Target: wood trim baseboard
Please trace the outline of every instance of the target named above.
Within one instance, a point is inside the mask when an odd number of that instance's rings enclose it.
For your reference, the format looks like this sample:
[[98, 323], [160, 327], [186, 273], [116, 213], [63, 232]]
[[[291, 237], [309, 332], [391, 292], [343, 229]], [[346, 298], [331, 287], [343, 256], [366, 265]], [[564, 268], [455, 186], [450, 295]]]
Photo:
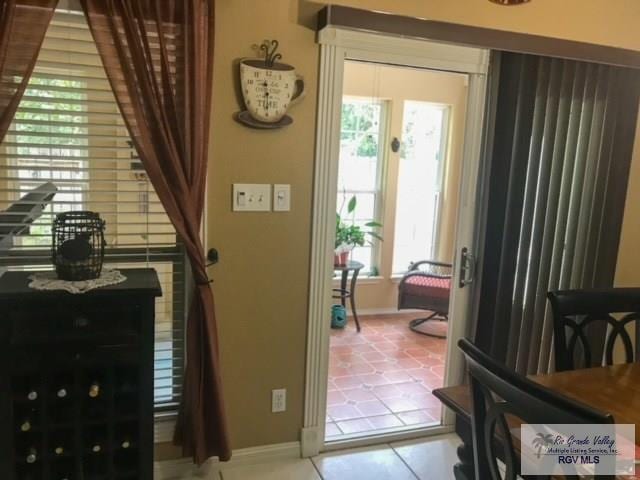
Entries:
[[193, 464], [191, 458], [154, 462], [154, 480], [191, 480], [200, 478], [213, 480], [215, 472], [223, 472], [227, 469], [245, 465], [252, 465], [279, 460], [300, 458], [300, 441], [260, 446], [234, 450], [230, 462], [220, 462], [216, 459], [211, 459], [200, 467]]
[[640, 68], [640, 51], [596, 44], [523, 33], [457, 24], [335, 5], [329, 5], [321, 10], [318, 15], [318, 31], [329, 26], [348, 29], [359, 30], [397, 36], [424, 39], [497, 50], [561, 58], [635, 68]]

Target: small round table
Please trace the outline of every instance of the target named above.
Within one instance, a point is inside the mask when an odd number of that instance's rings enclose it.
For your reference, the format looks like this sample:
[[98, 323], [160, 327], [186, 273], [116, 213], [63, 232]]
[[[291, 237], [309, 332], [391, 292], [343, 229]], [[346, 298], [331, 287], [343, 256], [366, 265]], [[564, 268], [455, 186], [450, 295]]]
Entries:
[[[355, 291], [357, 279], [359, 272], [365, 265], [356, 261], [349, 261], [344, 265], [334, 265], [334, 271], [341, 271], [341, 279], [340, 288], [334, 288], [333, 291], [337, 293], [331, 297], [337, 299], [339, 298], [343, 307], [345, 306], [346, 300], [349, 297], [351, 308], [358, 332], [361, 330], [355, 306]], [[350, 271], [353, 271], [349, 289], [347, 289], [347, 284], [348, 276]]]

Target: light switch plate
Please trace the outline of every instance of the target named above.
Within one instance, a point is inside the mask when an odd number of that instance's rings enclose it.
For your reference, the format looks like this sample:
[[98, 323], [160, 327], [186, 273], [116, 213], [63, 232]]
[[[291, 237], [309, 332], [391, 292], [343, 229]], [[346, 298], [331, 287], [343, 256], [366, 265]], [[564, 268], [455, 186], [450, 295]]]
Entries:
[[271, 184], [233, 184], [233, 197], [232, 201], [233, 211], [271, 211]]
[[291, 203], [291, 188], [289, 184], [273, 184], [273, 211], [290, 211]]

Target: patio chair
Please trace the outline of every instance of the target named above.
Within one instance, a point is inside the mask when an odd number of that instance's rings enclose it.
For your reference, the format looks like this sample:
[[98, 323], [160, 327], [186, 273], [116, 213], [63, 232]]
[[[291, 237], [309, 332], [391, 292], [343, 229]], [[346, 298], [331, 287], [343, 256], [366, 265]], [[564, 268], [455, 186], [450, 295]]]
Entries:
[[439, 338], [446, 338], [446, 328], [443, 333], [435, 329], [428, 328], [427, 323], [435, 321], [444, 322], [448, 321], [449, 303], [452, 273], [452, 264], [428, 260], [411, 263], [408, 271], [401, 280], [398, 289], [398, 309], [420, 309], [430, 311], [430, 315], [425, 318], [411, 320], [408, 327], [415, 332]]

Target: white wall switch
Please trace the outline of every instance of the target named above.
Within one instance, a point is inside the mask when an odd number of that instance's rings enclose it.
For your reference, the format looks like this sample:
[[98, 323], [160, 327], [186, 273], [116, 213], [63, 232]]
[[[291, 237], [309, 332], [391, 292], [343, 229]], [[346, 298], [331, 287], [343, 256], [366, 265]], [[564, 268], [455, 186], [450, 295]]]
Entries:
[[232, 201], [233, 211], [271, 211], [271, 185], [267, 184], [233, 184], [233, 197]]
[[272, 392], [272, 413], [282, 412], [286, 411], [286, 389], [273, 389]]
[[273, 184], [273, 211], [290, 211], [291, 201], [291, 189], [289, 184]]

